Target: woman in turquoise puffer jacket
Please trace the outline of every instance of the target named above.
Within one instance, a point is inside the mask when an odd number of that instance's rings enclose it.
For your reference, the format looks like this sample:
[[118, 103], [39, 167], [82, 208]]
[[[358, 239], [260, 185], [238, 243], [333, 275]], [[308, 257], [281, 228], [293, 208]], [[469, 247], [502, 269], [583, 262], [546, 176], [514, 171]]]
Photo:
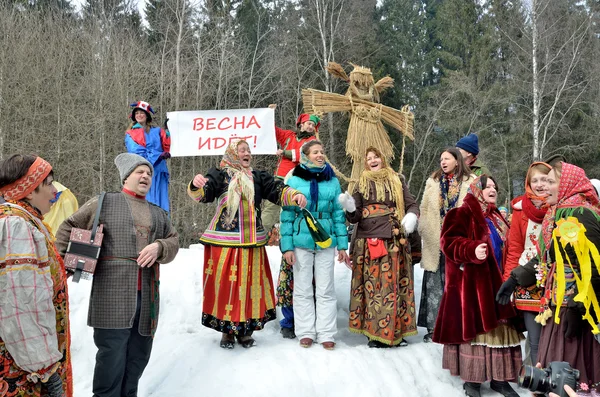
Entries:
[[[326, 161], [322, 143], [316, 140], [303, 145], [300, 163], [287, 178], [287, 185], [303, 193], [308, 199], [307, 208], [331, 237], [333, 243], [327, 248], [321, 248], [316, 245], [309, 231], [308, 226], [299, 207], [284, 206], [281, 213], [280, 232], [280, 245], [286, 262], [293, 266], [294, 288], [293, 294], [295, 327], [295, 333], [299, 338], [301, 347], [310, 347], [315, 340], [328, 350], [335, 347], [334, 336], [337, 330], [336, 321], [337, 310], [334, 283], [334, 270], [335, 248], [339, 249], [338, 260], [349, 265], [349, 259], [347, 254], [348, 242], [344, 211], [337, 199], [341, 191], [340, 184], [331, 167]], [[313, 293], [313, 273], [316, 287]], [[316, 304], [314, 297], [316, 292]]]

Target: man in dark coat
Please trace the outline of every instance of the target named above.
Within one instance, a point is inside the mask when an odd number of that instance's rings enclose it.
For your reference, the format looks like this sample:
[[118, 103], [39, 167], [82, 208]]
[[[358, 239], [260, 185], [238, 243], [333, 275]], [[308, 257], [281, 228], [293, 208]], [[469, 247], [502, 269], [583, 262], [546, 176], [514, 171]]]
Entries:
[[[130, 153], [122, 153], [116, 157], [115, 163], [119, 171], [123, 188], [121, 192], [107, 193], [102, 203], [99, 221], [103, 226], [104, 235], [99, 258], [94, 274], [88, 314], [88, 325], [94, 328], [94, 341], [98, 349], [93, 381], [93, 397], [110, 397], [137, 396], [138, 382], [150, 358], [154, 332], [157, 328], [159, 309], [159, 268], [161, 263], [172, 262], [178, 251], [178, 234], [172, 226], [166, 211], [147, 201], [145, 197], [152, 183], [152, 165], [141, 156]], [[66, 252], [72, 228], [91, 230], [98, 206], [98, 197], [94, 197], [62, 224], [57, 233], [56, 245], [63, 257]]]

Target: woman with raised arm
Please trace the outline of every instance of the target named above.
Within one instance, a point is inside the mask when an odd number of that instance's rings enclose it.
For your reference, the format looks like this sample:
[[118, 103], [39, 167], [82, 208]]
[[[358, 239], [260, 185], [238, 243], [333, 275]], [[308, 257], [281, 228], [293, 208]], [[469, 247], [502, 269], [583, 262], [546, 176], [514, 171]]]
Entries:
[[222, 333], [220, 347], [233, 350], [236, 339], [245, 349], [254, 346], [253, 331], [263, 329], [265, 323], [276, 318], [274, 288], [266, 252], [267, 234], [262, 226], [260, 212], [261, 201], [266, 199], [279, 205], [306, 205], [306, 198], [297, 191], [288, 187], [282, 181], [275, 179], [269, 172], [253, 170], [251, 166], [252, 155], [248, 144], [244, 139], [230, 143], [220, 163], [220, 169], [210, 169], [206, 175], [197, 174], [188, 186], [188, 195], [200, 203], [209, 203], [217, 200], [217, 211], [199, 241], [204, 245], [204, 276], [202, 325]]
[[129, 129], [126, 131], [124, 143], [128, 152], [138, 154], [147, 160], [153, 167], [152, 184], [146, 198], [150, 202], [159, 206], [168, 212], [170, 211], [169, 190], [170, 177], [166, 160], [170, 158], [171, 138], [169, 132], [166, 128], [167, 124], [165, 120], [165, 129], [153, 124], [152, 117], [155, 112], [148, 102], [143, 101], [139, 101], [131, 104], [132, 110], [130, 115], [131, 123]]

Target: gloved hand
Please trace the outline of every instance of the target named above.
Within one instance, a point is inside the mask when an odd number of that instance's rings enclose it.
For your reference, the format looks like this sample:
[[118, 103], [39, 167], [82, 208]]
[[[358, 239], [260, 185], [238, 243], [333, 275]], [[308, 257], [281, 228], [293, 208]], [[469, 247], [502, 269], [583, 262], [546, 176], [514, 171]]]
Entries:
[[170, 158], [171, 156], [172, 155], [168, 152], [164, 152], [159, 156], [161, 159], [165, 159], [165, 160]]
[[51, 375], [47, 382], [45, 382], [45, 387], [48, 393], [48, 397], [65, 397], [62, 380], [56, 371], [55, 373]]
[[417, 224], [417, 218], [416, 214], [412, 213], [408, 212], [410, 213], [405, 214], [404, 218], [402, 219], [401, 224], [404, 228], [404, 229], [407, 234], [408, 235], [412, 233], [415, 229]]
[[511, 275], [501, 286], [496, 296], [496, 302], [503, 305], [510, 303], [510, 298], [518, 284], [517, 280]]
[[338, 201], [344, 210], [351, 213], [356, 211], [356, 204], [354, 199], [346, 190], [346, 192], [339, 195], [338, 197]]
[[164, 125], [164, 129], [166, 130], [170, 129], [168, 127], [168, 124], [169, 118], [165, 118]]
[[578, 337], [581, 333], [584, 323], [583, 316], [585, 309], [583, 303], [579, 302], [575, 302], [572, 297], [571, 297], [567, 304], [567, 308], [564, 315], [561, 320], [565, 324], [563, 325], [565, 332], [565, 337], [568, 338]]

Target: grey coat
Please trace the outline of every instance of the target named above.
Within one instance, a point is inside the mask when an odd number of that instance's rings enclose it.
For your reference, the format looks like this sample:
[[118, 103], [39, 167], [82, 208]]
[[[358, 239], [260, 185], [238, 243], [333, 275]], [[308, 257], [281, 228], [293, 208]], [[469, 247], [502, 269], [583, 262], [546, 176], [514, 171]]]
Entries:
[[[136, 307], [138, 287], [138, 273], [141, 268], [141, 309], [139, 331], [141, 335], [152, 335], [158, 320], [159, 305], [158, 284], [159, 270], [159, 263], [167, 263], [173, 260], [178, 251], [178, 234], [173, 228], [166, 212], [156, 205], [149, 203], [152, 220], [152, 225], [148, 237], [148, 245], [156, 241], [160, 245], [157, 262], [152, 267], [140, 268], [134, 259], [138, 256], [133, 215], [129, 203], [123, 193], [107, 193], [100, 213], [100, 224], [104, 224], [104, 233], [99, 260], [93, 278], [88, 315], [88, 325], [95, 328], [116, 329], [132, 328]], [[87, 202], [61, 225], [57, 233], [56, 245], [61, 255], [65, 255], [72, 227], [91, 230], [98, 202], [96, 197]], [[151, 307], [151, 296], [152, 284], [156, 285], [155, 307]], [[156, 320], [153, 325], [152, 316]]]

